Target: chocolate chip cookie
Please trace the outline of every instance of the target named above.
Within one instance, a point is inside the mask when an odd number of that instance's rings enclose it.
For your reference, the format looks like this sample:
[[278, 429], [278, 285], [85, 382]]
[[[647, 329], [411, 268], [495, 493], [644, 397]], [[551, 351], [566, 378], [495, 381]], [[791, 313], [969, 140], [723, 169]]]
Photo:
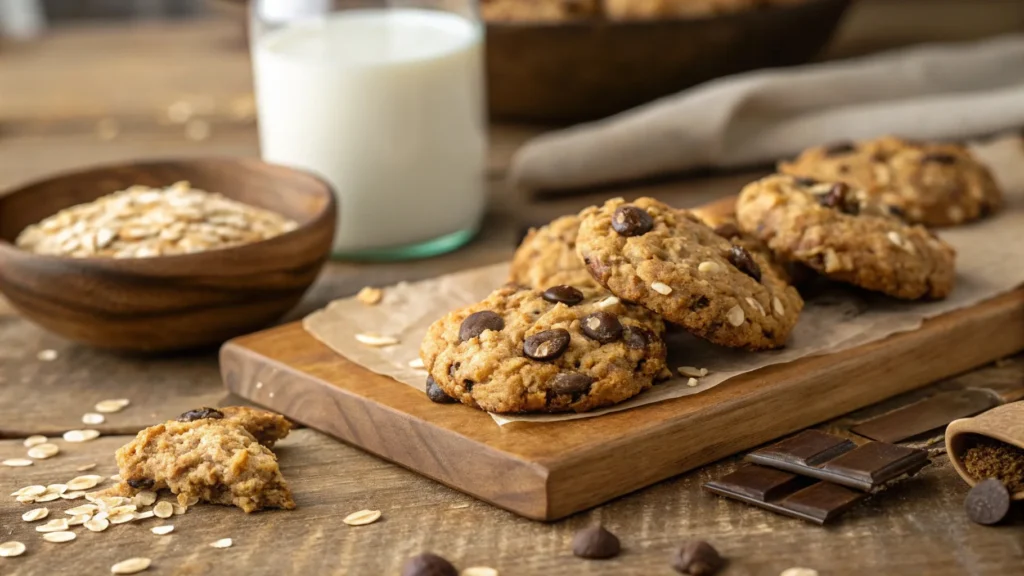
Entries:
[[576, 249], [594, 279], [624, 300], [638, 303], [699, 336], [721, 345], [758, 350], [783, 346], [804, 304], [796, 290], [784, 281], [769, 260], [723, 238], [688, 212], [674, 209], [652, 198], [641, 198], [628, 204], [620, 198], [584, 210]]
[[531, 229], [513, 256], [510, 275], [510, 282], [531, 288], [541, 290], [558, 285], [569, 285], [588, 292], [600, 290], [598, 284], [594, 282], [576, 253], [576, 242], [580, 221], [579, 216], [572, 215], [561, 217], [538, 229]]
[[888, 136], [877, 139], [855, 143], [847, 142], [811, 148], [800, 154], [794, 161], [779, 163], [779, 172], [829, 182], [843, 182], [861, 191], [875, 202], [880, 203], [908, 222], [934, 226], [954, 225], [981, 218], [999, 209], [1003, 203], [1001, 191], [987, 168], [972, 156], [966, 148], [957, 144], [921, 143]]
[[279, 469], [276, 456], [250, 432], [249, 428], [260, 434], [266, 443], [287, 435], [286, 421], [276, 414], [239, 407], [222, 409], [202, 408], [186, 412], [177, 419], [143, 429], [131, 442], [117, 450], [116, 457], [122, 482], [105, 491], [104, 495], [132, 496], [142, 490], [158, 491], [166, 488], [177, 495], [178, 504], [185, 505], [193, 498], [210, 503], [236, 506], [248, 513], [266, 508], [293, 509], [295, 505], [290, 491]]
[[821, 183], [786, 175], [773, 175], [748, 185], [742, 191], [737, 204], [737, 218], [742, 229], [758, 237], [782, 258], [796, 260], [830, 278], [903, 299], [937, 299], [946, 297], [953, 288], [955, 250], [921, 226], [907, 224], [897, 218], [865, 212], [857, 203], [858, 191], [843, 183]]
[[621, 402], [646, 390], [665, 368], [664, 322], [639, 306], [627, 304], [610, 295], [586, 298], [582, 291], [570, 286], [555, 286], [542, 291], [510, 286], [498, 289], [481, 302], [448, 314], [430, 327], [419, 351], [433, 386], [462, 403], [497, 413], [546, 412], [581, 412]]

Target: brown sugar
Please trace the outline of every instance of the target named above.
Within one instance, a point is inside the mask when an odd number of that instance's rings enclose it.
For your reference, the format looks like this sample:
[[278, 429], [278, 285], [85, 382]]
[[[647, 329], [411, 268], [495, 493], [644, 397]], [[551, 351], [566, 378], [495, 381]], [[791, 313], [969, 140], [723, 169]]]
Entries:
[[971, 476], [977, 479], [995, 478], [1001, 481], [1012, 494], [1024, 490], [1024, 450], [1008, 444], [994, 440], [985, 438], [967, 450], [964, 456], [964, 464], [967, 471]]

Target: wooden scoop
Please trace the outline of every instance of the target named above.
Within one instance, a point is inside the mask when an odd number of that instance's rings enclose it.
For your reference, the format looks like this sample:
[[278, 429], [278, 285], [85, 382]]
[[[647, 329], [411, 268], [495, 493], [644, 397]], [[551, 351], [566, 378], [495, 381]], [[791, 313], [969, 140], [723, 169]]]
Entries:
[[[1024, 449], [1024, 400], [994, 408], [976, 417], [954, 420], [947, 428], [945, 435], [946, 448], [954, 467], [962, 478], [972, 486], [984, 479], [971, 477], [964, 464], [964, 456], [967, 450], [975, 444], [979, 437], [986, 437]], [[1024, 501], [1024, 489], [1010, 495], [1013, 500]]]

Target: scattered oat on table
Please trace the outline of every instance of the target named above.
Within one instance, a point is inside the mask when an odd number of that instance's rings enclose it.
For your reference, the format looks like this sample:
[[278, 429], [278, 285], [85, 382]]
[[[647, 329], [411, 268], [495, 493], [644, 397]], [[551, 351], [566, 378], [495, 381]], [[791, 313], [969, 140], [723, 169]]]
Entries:
[[210, 544], [211, 547], [218, 548], [230, 548], [233, 544], [233, 540], [230, 538], [224, 538], [214, 542]]
[[174, 525], [161, 525], [163, 526], [158, 526], [151, 528], [151, 532], [157, 535], [166, 535], [171, 533], [174, 529]]
[[98, 475], [82, 475], [84, 476], [79, 476], [69, 481], [66, 488], [75, 491], [84, 490], [88, 490], [95, 487], [97, 485], [103, 480], [103, 477]]
[[37, 359], [41, 361], [48, 362], [55, 361], [58, 357], [57, 351], [50, 349], [45, 349], [37, 352]]
[[133, 502], [137, 505], [148, 506], [153, 505], [156, 501], [158, 496], [156, 492], [149, 490], [142, 490], [133, 498]]
[[46, 486], [46, 493], [55, 493], [59, 495], [66, 493], [68, 490], [68, 485], [64, 484], [55, 483]]
[[383, 289], [368, 286], [361, 289], [356, 296], [357, 300], [366, 305], [371, 306], [378, 304], [382, 300], [383, 294]]
[[97, 412], [104, 413], [115, 413], [121, 411], [131, 403], [128, 399], [107, 399], [99, 402], [95, 404], [94, 408]]
[[0, 464], [11, 467], [22, 467], [29, 466], [33, 465], [33, 461], [28, 459], [15, 458], [11, 459], [7, 459], [3, 460]]
[[70, 500], [81, 498], [85, 496], [86, 492], [83, 490], [78, 490], [74, 491], [71, 491], [63, 493], [59, 496], [63, 499]]
[[344, 523], [351, 526], [358, 526], [370, 524], [378, 520], [381, 516], [381, 511], [377, 510], [362, 510], [348, 515], [343, 520]]
[[38, 435], [32, 435], [24, 440], [23, 445], [27, 448], [31, 448], [38, 445], [43, 444], [48, 442], [48, 438], [46, 436]]
[[49, 513], [48, 509], [44, 507], [45, 508], [36, 508], [24, 513], [22, 516], [22, 520], [28, 522], [32, 522], [37, 521], [43, 519], [47, 517]]
[[160, 518], [164, 519], [168, 518], [173, 515], [174, 511], [173, 507], [171, 503], [167, 501], [162, 501], [157, 503], [153, 510], [154, 515]]
[[71, 541], [75, 539], [77, 535], [73, 532], [67, 531], [60, 531], [56, 532], [50, 532], [43, 535], [43, 539], [49, 542], [58, 543], [62, 543]]
[[96, 439], [100, 436], [100, 432], [92, 429], [85, 429], [83, 430], [72, 430], [64, 433], [62, 438], [66, 441], [75, 443], [84, 442]]
[[68, 526], [73, 526], [82, 525], [92, 519], [91, 515], [87, 514], [82, 514], [71, 517], [68, 521]]
[[142, 557], [134, 557], [114, 564], [111, 568], [111, 573], [120, 575], [133, 574], [147, 570], [151, 564], [151, 559]]
[[51, 443], [45, 443], [34, 446], [28, 450], [27, 454], [30, 458], [37, 459], [45, 459], [50, 458], [56, 455], [60, 452], [60, 448], [56, 445]]
[[7, 541], [9, 542], [0, 543], [0, 557], [14, 557], [19, 556], [26, 551], [26, 547], [23, 543], [16, 541]]
[[356, 340], [363, 344], [374, 347], [383, 347], [395, 345], [399, 343], [398, 339], [393, 337], [381, 335], [365, 333], [355, 334]]
[[105, 418], [102, 414], [98, 413], [85, 413], [82, 417], [81, 422], [87, 425], [97, 425], [105, 423]]
[[179, 182], [165, 188], [135, 186], [103, 197], [89, 203], [71, 207], [25, 229], [16, 240], [18, 247], [39, 254], [76, 257], [138, 258], [192, 253], [224, 248], [268, 239], [296, 229], [299, 223], [276, 213], [237, 202], [221, 195], [191, 188], [188, 182]]
[[31, 496], [33, 497], [44, 494], [47, 490], [46, 486], [40, 485], [30, 485], [17, 490], [9, 495], [17, 497], [25, 495], [26, 496]]
[[808, 568], [798, 567], [795, 567], [784, 570], [779, 576], [819, 576], [819, 574], [816, 570]]
[[90, 520], [84, 523], [85, 528], [93, 532], [101, 532], [105, 530], [109, 527], [109, 521], [105, 518], [97, 518], [95, 517]]
[[46, 533], [65, 531], [68, 529], [68, 520], [65, 518], [56, 518], [34, 528], [37, 532]]
[[76, 471], [82, 472], [91, 470], [95, 468], [96, 468], [97, 464], [95, 463], [91, 463], [87, 464], [76, 467]]

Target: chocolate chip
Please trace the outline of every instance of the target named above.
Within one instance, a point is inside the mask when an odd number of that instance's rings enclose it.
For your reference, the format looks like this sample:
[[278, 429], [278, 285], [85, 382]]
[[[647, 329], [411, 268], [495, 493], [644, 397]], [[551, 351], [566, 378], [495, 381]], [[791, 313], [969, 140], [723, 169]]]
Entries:
[[1004, 484], [995, 478], [989, 478], [978, 483], [970, 490], [964, 504], [966, 513], [970, 520], [980, 525], [994, 525], [1005, 519], [1009, 512], [1011, 502], [1009, 492]]
[[714, 228], [714, 232], [723, 238], [730, 239], [738, 237], [743, 234], [736, 224], [730, 222], [726, 222]]
[[849, 192], [849, 186], [843, 183], [835, 183], [826, 194], [818, 195], [818, 201], [820, 205], [831, 208], [837, 208], [845, 212], [847, 207], [847, 195]]
[[589, 393], [591, 386], [595, 379], [584, 374], [572, 372], [562, 372], [553, 377], [548, 386], [552, 392], [556, 394], [569, 395], [576, 397]]
[[530, 358], [541, 361], [554, 359], [562, 355], [568, 348], [570, 340], [570, 335], [568, 331], [564, 329], [553, 329], [534, 334], [526, 338], [524, 344], [524, 353]]
[[693, 540], [684, 543], [675, 553], [672, 560], [672, 566], [677, 572], [691, 576], [710, 576], [718, 572], [725, 563], [716, 550], [707, 541]]
[[496, 312], [485, 310], [470, 314], [461, 324], [459, 334], [460, 341], [464, 342], [478, 336], [487, 330], [501, 331], [504, 327], [504, 321]]
[[571, 286], [565, 285], [557, 285], [549, 288], [543, 292], [542, 296], [544, 300], [553, 303], [562, 303], [568, 306], [572, 306], [578, 303], [584, 299], [583, 293], [579, 290]]
[[619, 539], [613, 534], [601, 526], [594, 526], [578, 530], [573, 538], [572, 549], [574, 556], [591, 559], [607, 559], [617, 556], [621, 549]]
[[456, 402], [456, 400], [445, 393], [437, 384], [432, 376], [428, 376], [426, 380], [425, 391], [430, 400], [436, 403], [447, 404]]
[[598, 311], [583, 318], [581, 321], [582, 330], [585, 335], [603, 344], [607, 344], [618, 340], [622, 335], [623, 329], [622, 325], [615, 314], [603, 311]]
[[651, 332], [643, 328], [635, 327], [625, 327], [623, 334], [623, 338], [628, 348], [638, 350], [646, 349], [654, 336]]
[[401, 572], [401, 576], [458, 576], [458, 572], [454, 566], [447, 560], [437, 555], [430, 553], [422, 553], [408, 559], [404, 565]]
[[141, 478], [137, 479], [133, 478], [126, 481], [129, 486], [136, 489], [142, 490], [146, 490], [152, 488], [156, 482], [152, 479], [146, 478]]
[[950, 165], [955, 163], [957, 159], [954, 155], [946, 153], [928, 153], [921, 157], [921, 162], [924, 163], [930, 163], [929, 162], [946, 165]]
[[707, 307], [710, 303], [708, 299], [704, 296], [700, 296], [697, 300], [693, 301], [689, 306], [690, 309], [696, 311]]
[[639, 207], [627, 204], [617, 208], [612, 217], [611, 223], [612, 227], [619, 235], [629, 237], [642, 235], [650, 231], [653, 227], [654, 223], [652, 218], [647, 211]]
[[837, 142], [826, 147], [825, 152], [826, 156], [834, 156], [847, 154], [856, 150], [856, 148], [854, 144], [850, 142]]
[[815, 179], [807, 177], [795, 177], [794, 182], [798, 185], [804, 187], [808, 187], [816, 185], [818, 183]]
[[760, 283], [761, 277], [761, 269], [757, 263], [746, 249], [740, 246], [732, 245], [728, 257], [729, 261], [737, 268]]
[[191, 422], [202, 419], [220, 419], [224, 418], [224, 414], [217, 409], [206, 407], [198, 409], [190, 410], [180, 415], [176, 420], [180, 422]]
[[893, 205], [887, 205], [886, 208], [889, 214], [898, 218], [905, 218], [905, 213], [900, 207]]

